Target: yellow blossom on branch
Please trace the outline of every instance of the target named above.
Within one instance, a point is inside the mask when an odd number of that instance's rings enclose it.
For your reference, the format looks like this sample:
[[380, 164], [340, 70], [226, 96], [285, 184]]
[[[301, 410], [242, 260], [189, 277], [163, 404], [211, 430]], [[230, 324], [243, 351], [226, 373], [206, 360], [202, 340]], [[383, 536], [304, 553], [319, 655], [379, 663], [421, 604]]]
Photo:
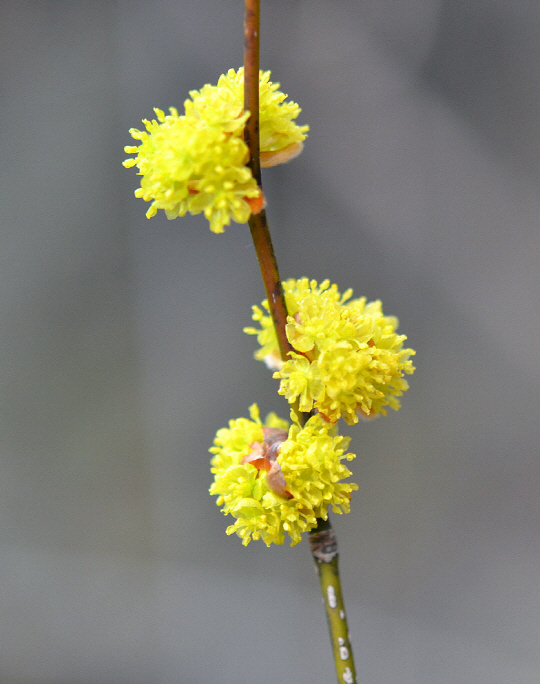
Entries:
[[336, 513], [349, 512], [351, 492], [359, 488], [355, 483], [341, 482], [352, 474], [341, 460], [353, 460], [355, 454], [345, 453], [350, 439], [334, 434], [333, 427], [318, 416], [311, 417], [303, 428], [295, 421], [294, 413], [291, 427], [271, 413], [263, 424], [260, 419], [257, 405], [250, 408], [251, 420], [243, 418], [230, 421], [229, 426], [218, 431], [211, 451], [214, 455], [211, 462], [211, 471], [214, 475], [214, 481], [210, 488], [210, 493], [218, 496], [217, 504], [223, 506], [222, 511], [236, 518], [235, 523], [227, 528], [227, 534], [237, 533], [245, 546], [253, 539], [262, 539], [268, 546], [273, 543], [283, 544], [287, 532], [293, 545], [301, 541], [301, 534], [316, 526], [318, 518], [327, 519], [330, 505]]
[[[134, 195], [152, 203], [146, 217], [151, 218], [159, 209], [163, 209], [169, 219], [203, 212], [213, 232], [220, 233], [231, 220], [244, 224], [251, 214], [260, 211], [264, 205], [264, 197], [248, 167], [248, 148], [243, 139], [245, 124], [250, 112], [244, 111], [243, 90], [243, 67], [221, 76], [217, 86], [206, 85], [199, 91], [190, 91], [190, 98], [184, 102], [185, 114], [181, 116], [175, 108], [170, 108], [168, 115], [155, 108], [156, 120], [142, 120], [146, 130], [131, 129], [130, 134], [140, 145], [126, 147], [125, 151], [136, 156], [125, 161], [124, 167], [137, 167], [142, 178], [140, 187]], [[269, 82], [270, 72], [260, 72], [260, 108], [261, 164], [267, 166], [288, 161], [301, 151], [303, 141], [307, 134], [308, 126], [298, 126], [294, 120], [301, 110], [295, 102], [285, 102], [286, 96], [278, 90], [279, 84]]]
[[188, 211], [193, 214], [204, 212], [212, 231], [218, 233], [233, 219], [239, 223], [246, 223], [252, 211], [252, 203], [261, 198], [261, 192], [245, 163], [247, 148], [243, 140], [217, 127], [199, 126], [184, 116], [180, 116], [172, 107], [168, 116], [156, 108], [157, 121], [144, 121], [146, 132], [131, 129], [132, 136], [141, 141], [140, 147], [126, 147], [126, 151], [138, 155], [133, 159], [128, 160], [123, 164], [128, 167], [137, 165], [142, 179], [140, 188], [135, 191], [136, 196], [152, 202], [146, 217], [151, 218], [159, 209], [163, 209], [169, 219], [185, 215]]
[[373, 417], [381, 413], [385, 415], [387, 406], [397, 410], [400, 406], [399, 398], [409, 387], [403, 375], [415, 372], [410, 357], [415, 354], [414, 350], [402, 347], [407, 336], [397, 334], [398, 320], [392, 316], [383, 316], [381, 301], [367, 303], [365, 297], [349, 301], [353, 290], [347, 290], [343, 295], [327, 279], [318, 285], [316, 281], [304, 279], [284, 281], [283, 286], [289, 315], [286, 330], [287, 337], [294, 350], [286, 360], [281, 359], [267, 300], [263, 301], [263, 309], [253, 306], [253, 319], [261, 325], [260, 329], [250, 327], [244, 330], [249, 334], [256, 334], [261, 347], [254, 355], [276, 370], [274, 377], [281, 380], [279, 392], [291, 403], [299, 399], [299, 409], [307, 413], [316, 408], [329, 422], [336, 422], [341, 416], [349, 424], [357, 423], [358, 415]]

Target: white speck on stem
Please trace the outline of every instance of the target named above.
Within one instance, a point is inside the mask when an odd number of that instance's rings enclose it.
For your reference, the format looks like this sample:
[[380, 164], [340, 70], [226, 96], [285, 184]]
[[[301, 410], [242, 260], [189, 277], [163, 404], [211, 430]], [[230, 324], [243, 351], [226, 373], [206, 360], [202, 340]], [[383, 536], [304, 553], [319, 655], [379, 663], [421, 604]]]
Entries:
[[335, 592], [335, 588], [331, 585], [329, 585], [327, 589], [327, 595], [328, 603], [331, 608], [336, 608], [337, 606], [337, 600]]
[[353, 684], [354, 680], [353, 675], [351, 669], [347, 667], [344, 672], [342, 678], [345, 683], [346, 684]]
[[345, 646], [341, 646], [339, 649], [340, 658], [345, 661], [346, 660], [348, 660], [349, 656], [349, 652], [347, 648]]
[[340, 611], [339, 615], [340, 619], [344, 620], [345, 618], [345, 614], [343, 610], [340, 610]]

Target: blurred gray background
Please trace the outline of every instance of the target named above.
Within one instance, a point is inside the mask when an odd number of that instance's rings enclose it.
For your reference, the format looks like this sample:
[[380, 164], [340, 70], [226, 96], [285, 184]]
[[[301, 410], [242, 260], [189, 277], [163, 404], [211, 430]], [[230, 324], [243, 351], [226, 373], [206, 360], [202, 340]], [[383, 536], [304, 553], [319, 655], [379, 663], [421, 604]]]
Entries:
[[[188, 93], [242, 63], [242, 0], [1, 1], [0, 10], [1, 205], [0, 294], [1, 457], [0, 462], [0, 684], [218, 684], [335, 681], [318, 586], [306, 545], [269, 549], [224, 535], [228, 523], [209, 496], [208, 448], [217, 429], [258, 401], [262, 411], [288, 412], [264, 366], [252, 360], [254, 340], [241, 332], [263, 291], [247, 227], [234, 224], [217, 237], [201, 217], [145, 219], [146, 204], [133, 197], [137, 176], [121, 167], [129, 128], [152, 116], [152, 107], [181, 106]], [[288, 165], [264, 172], [269, 219], [283, 277], [328, 278], [371, 299], [381, 298], [417, 351], [417, 370], [399, 413], [352, 429], [357, 491], [350, 516], [332, 517], [340, 540], [342, 575], [360, 681], [380, 684], [536, 684], [540, 681], [540, 235], [540, 3], [529, 0], [265, 0], [262, 13], [261, 64], [303, 108], [299, 121], [312, 127], [303, 155]]]

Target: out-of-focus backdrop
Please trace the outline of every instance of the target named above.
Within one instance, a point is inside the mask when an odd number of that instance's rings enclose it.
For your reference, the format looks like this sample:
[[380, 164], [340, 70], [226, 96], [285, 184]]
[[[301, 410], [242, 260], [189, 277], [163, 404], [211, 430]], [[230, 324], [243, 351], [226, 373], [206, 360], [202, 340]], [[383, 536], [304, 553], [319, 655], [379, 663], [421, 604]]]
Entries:
[[[146, 220], [146, 205], [133, 197], [137, 175], [121, 167], [129, 128], [152, 116], [152, 107], [181, 106], [188, 93], [242, 63], [243, 3], [239, 0], [2, 1], [0, 5], [1, 190], [0, 275], [0, 683], [5, 684], [219, 684], [334, 681], [333, 667], [319, 591], [307, 546], [268, 548], [225, 536], [226, 521], [209, 495], [208, 448], [217, 429], [258, 401], [262, 411], [288, 412], [264, 366], [252, 360], [255, 340], [241, 333], [263, 291], [247, 226], [231, 225], [223, 236], [212, 235], [202, 217]], [[304, 152], [295, 162], [264, 172], [269, 218], [283, 277], [328, 278], [358, 295], [383, 299], [386, 314], [396, 314], [416, 353], [417, 370], [399, 413], [352, 429], [355, 479], [359, 484], [350, 516], [333, 518], [340, 542], [344, 588], [360, 681], [382, 684], [537, 684], [540, 679], [540, 234], [540, 5], [534, 0], [265, 0], [262, 13], [261, 64], [303, 108], [299, 121], [312, 127]]]

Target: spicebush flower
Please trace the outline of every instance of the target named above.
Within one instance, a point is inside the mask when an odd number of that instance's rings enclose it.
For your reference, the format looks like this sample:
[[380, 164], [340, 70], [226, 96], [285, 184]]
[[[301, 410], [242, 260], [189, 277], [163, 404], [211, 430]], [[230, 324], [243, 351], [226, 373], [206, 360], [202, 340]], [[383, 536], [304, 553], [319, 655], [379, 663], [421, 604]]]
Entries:
[[142, 142], [139, 147], [125, 147], [126, 151], [137, 154], [136, 158], [124, 161], [125, 166], [138, 166], [142, 179], [140, 188], [135, 191], [135, 196], [153, 202], [147, 212], [148, 219], [154, 216], [158, 209], [164, 209], [169, 220], [184, 215], [189, 211], [192, 215], [203, 212], [210, 223], [210, 229], [215, 233], [223, 232], [224, 225], [229, 225], [231, 218], [240, 223], [246, 222], [252, 211], [252, 203], [259, 200], [259, 210], [262, 205], [261, 192], [249, 169], [245, 166], [247, 147], [242, 139], [226, 132], [218, 127], [200, 126], [171, 108], [169, 116], [155, 108], [157, 120], [145, 121], [146, 133], [131, 128], [131, 135]]
[[255, 354], [256, 358], [264, 361], [275, 370], [274, 377], [281, 380], [279, 391], [292, 404], [298, 397], [300, 410], [307, 413], [316, 408], [327, 421], [336, 422], [341, 416], [349, 425], [358, 422], [358, 414], [365, 417], [374, 417], [379, 414], [385, 415], [388, 406], [396, 410], [400, 407], [399, 397], [409, 388], [403, 376], [415, 372], [410, 357], [416, 352], [402, 347], [407, 336], [397, 334], [398, 319], [392, 316], [383, 316], [381, 301], [367, 303], [365, 297], [349, 301], [353, 293], [349, 288], [342, 296], [336, 286], [327, 280], [318, 285], [316, 281], [304, 278], [299, 280], [290, 279], [283, 283], [288, 313], [286, 335], [294, 350], [284, 362], [281, 358], [267, 300], [263, 302], [264, 311], [257, 306], [253, 307], [253, 319], [261, 325], [260, 329], [246, 328], [247, 334], [256, 334], [261, 348]]
[[[244, 112], [243, 91], [243, 67], [236, 72], [232, 69], [220, 78], [217, 86], [206, 85], [199, 91], [190, 91], [190, 98], [184, 102], [185, 114], [180, 116], [176, 108], [170, 108], [168, 116], [160, 109], [154, 109], [157, 119], [143, 121], [146, 130], [130, 129], [131, 136], [141, 143], [137, 146], [126, 146], [125, 151], [136, 156], [123, 162], [127, 168], [137, 166], [142, 177], [140, 188], [135, 191], [136, 196], [152, 203], [147, 212], [148, 219], [154, 216], [158, 209], [163, 209], [169, 219], [185, 215], [188, 211], [192, 214], [204, 213], [213, 232], [220, 233], [231, 220], [244, 224], [251, 214], [260, 211], [264, 205], [264, 197], [246, 164], [249, 155], [247, 146], [243, 139], [245, 124], [250, 112]], [[309, 126], [298, 126], [294, 121], [301, 110], [295, 102], [284, 102], [287, 96], [278, 91], [279, 84], [269, 82], [270, 72], [260, 72], [260, 109], [261, 165], [272, 165], [286, 161], [299, 154]]]
[[284, 544], [285, 532], [290, 536], [291, 546], [301, 541], [301, 534], [316, 526], [318, 518], [327, 519], [329, 505], [336, 513], [349, 512], [351, 492], [359, 488], [356, 484], [341, 482], [352, 474], [341, 460], [352, 460], [356, 455], [346, 452], [350, 438], [334, 435], [333, 427], [318, 415], [312, 416], [302, 428], [292, 412], [292, 426], [271, 413], [263, 424], [260, 419], [258, 408], [255, 404], [250, 407], [251, 420], [242, 418], [229, 421], [229, 427], [218, 430], [212, 449], [211, 471], [215, 478], [209, 493], [218, 496], [217, 503], [225, 514], [230, 514], [237, 520], [227, 528], [227, 534], [237, 533], [245, 546], [253, 539], [261, 539], [267, 544]]

